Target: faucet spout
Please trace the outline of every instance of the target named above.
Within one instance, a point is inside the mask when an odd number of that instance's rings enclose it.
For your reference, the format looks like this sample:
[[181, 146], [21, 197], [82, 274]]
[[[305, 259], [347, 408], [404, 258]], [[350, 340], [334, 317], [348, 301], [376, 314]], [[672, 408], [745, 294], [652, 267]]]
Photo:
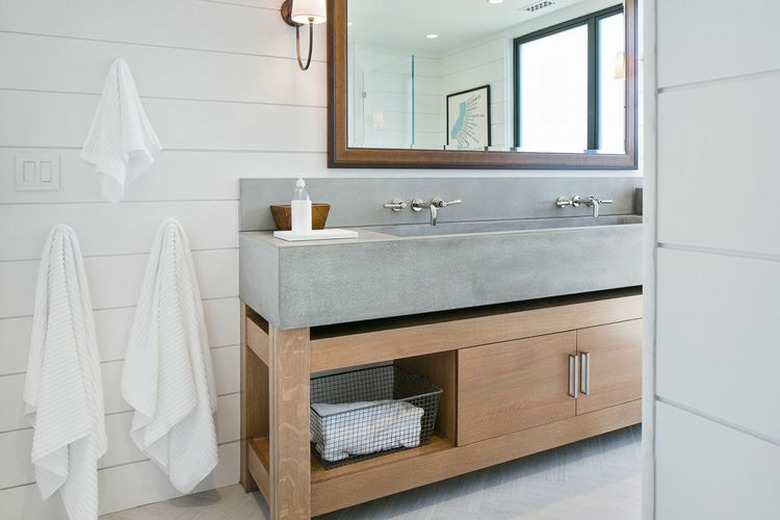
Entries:
[[430, 212], [430, 223], [432, 226], [436, 226], [437, 224], [438, 210], [436, 205], [432, 204], [429, 206]]
[[601, 201], [595, 197], [594, 196], [590, 196], [588, 200], [588, 205], [593, 207], [593, 218], [598, 218], [599, 216]]
[[586, 205], [593, 208], [593, 218], [598, 218], [600, 214], [600, 209], [601, 205], [606, 204], [612, 204], [614, 201], [607, 199], [600, 199], [595, 196], [589, 196], [585, 202]]
[[589, 196], [588, 198], [584, 199], [577, 195], [571, 198], [563, 196], [559, 197], [555, 202], [556, 206], [559, 208], [572, 207], [577, 208], [582, 204], [588, 207], [593, 207], [593, 218], [598, 218], [600, 214], [601, 205], [613, 204], [613, 200], [607, 199], [601, 199], [595, 196]]
[[439, 209], [447, 207], [451, 205], [459, 204], [462, 202], [460, 199], [451, 201], [445, 201], [439, 197], [435, 197], [430, 203], [425, 203], [420, 199], [413, 199], [411, 205], [413, 211], [418, 212], [427, 208], [430, 212], [430, 222], [432, 226], [437, 226], [437, 221]]

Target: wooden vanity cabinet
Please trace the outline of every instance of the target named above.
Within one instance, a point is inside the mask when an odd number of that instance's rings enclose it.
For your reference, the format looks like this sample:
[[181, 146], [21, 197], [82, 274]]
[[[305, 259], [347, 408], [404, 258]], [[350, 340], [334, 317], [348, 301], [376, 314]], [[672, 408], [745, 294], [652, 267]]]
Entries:
[[[576, 411], [578, 416], [624, 403], [640, 399], [641, 393], [642, 319], [628, 321], [579, 330], [577, 332], [577, 350], [579, 359], [580, 381], [580, 391], [576, 401]], [[586, 388], [589, 370], [590, 385]]]
[[[638, 319], [572, 331], [463, 349], [458, 352], [458, 425], [457, 445], [462, 445], [493, 438], [541, 425], [604, 409], [641, 398], [641, 367], [642, 319]], [[570, 393], [572, 383], [577, 390]]]
[[576, 350], [576, 332], [561, 333], [464, 349], [459, 352], [458, 367], [458, 446], [507, 434], [543, 424], [576, 416], [575, 400], [566, 393], [569, 378], [567, 360], [569, 354], [574, 355]]
[[[242, 304], [240, 481], [246, 491], [259, 489], [268, 502], [272, 520], [301, 520], [577, 441], [640, 422], [642, 299], [639, 287], [490, 307], [282, 331], [247, 306]], [[427, 444], [327, 470], [311, 455], [309, 406], [310, 374], [384, 362], [394, 362], [422, 375], [443, 389], [434, 433]]]

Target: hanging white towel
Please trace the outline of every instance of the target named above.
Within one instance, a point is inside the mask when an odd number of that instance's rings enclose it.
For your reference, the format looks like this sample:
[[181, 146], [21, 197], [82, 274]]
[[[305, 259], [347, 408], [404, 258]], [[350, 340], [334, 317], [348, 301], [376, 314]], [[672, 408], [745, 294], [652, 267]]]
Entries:
[[168, 220], [159, 229], [154, 240], [131, 333], [122, 375], [122, 396], [135, 410], [130, 434], [136, 445], [160, 467], [179, 491], [187, 493], [212, 471], [218, 462], [217, 443], [213, 414], [216, 409], [216, 396], [207, 335], [199, 290], [186, 234], [177, 220]]
[[148, 119], [140, 100], [128, 65], [124, 60], [118, 59], [113, 62], [105, 82], [102, 97], [83, 146], [81, 157], [85, 160], [96, 165], [96, 171], [100, 179], [104, 196], [112, 202], [119, 201], [123, 195], [125, 185], [142, 173], [154, 162], [153, 156], [162, 149], [160, 142]]
[[44, 500], [59, 489], [70, 520], [95, 520], [98, 513], [97, 461], [107, 449], [100, 367], [90, 298], [80, 249], [75, 233], [67, 225], [58, 225], [50, 232], [43, 252], [38, 276], [31, 343], [24, 393], [27, 417], [34, 426], [32, 456], [38, 486]]

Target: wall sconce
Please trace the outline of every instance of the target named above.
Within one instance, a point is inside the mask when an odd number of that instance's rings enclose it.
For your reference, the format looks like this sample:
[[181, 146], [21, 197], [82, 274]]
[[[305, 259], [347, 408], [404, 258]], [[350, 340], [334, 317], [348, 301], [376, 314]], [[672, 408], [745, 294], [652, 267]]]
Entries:
[[625, 51], [619, 51], [616, 56], [615, 75], [615, 79], [626, 79], [626, 68]]
[[384, 114], [382, 110], [373, 111], [371, 115], [372, 125], [374, 129], [378, 129], [384, 126]]
[[[301, 70], [306, 71], [309, 67], [312, 59], [313, 39], [313, 25], [318, 24], [325, 23], [327, 19], [326, 9], [326, 0], [285, 0], [281, 8], [281, 15], [284, 21], [289, 25], [295, 28], [296, 32], [296, 51], [298, 63]], [[302, 62], [300, 47], [300, 27], [309, 24], [309, 40], [308, 57], [305, 64]]]

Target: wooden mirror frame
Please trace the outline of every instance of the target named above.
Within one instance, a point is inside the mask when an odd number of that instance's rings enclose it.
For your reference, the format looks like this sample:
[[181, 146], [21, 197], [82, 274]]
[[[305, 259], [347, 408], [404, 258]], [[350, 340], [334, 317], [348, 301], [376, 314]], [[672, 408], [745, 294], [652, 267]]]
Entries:
[[637, 0], [624, 0], [626, 29], [626, 154], [608, 154], [475, 151], [367, 148], [349, 148], [348, 143], [347, 27], [347, 0], [328, 0], [328, 168], [408, 168], [431, 169], [505, 169], [582, 170], [633, 170], [637, 168], [638, 130], [637, 125], [637, 71]]

